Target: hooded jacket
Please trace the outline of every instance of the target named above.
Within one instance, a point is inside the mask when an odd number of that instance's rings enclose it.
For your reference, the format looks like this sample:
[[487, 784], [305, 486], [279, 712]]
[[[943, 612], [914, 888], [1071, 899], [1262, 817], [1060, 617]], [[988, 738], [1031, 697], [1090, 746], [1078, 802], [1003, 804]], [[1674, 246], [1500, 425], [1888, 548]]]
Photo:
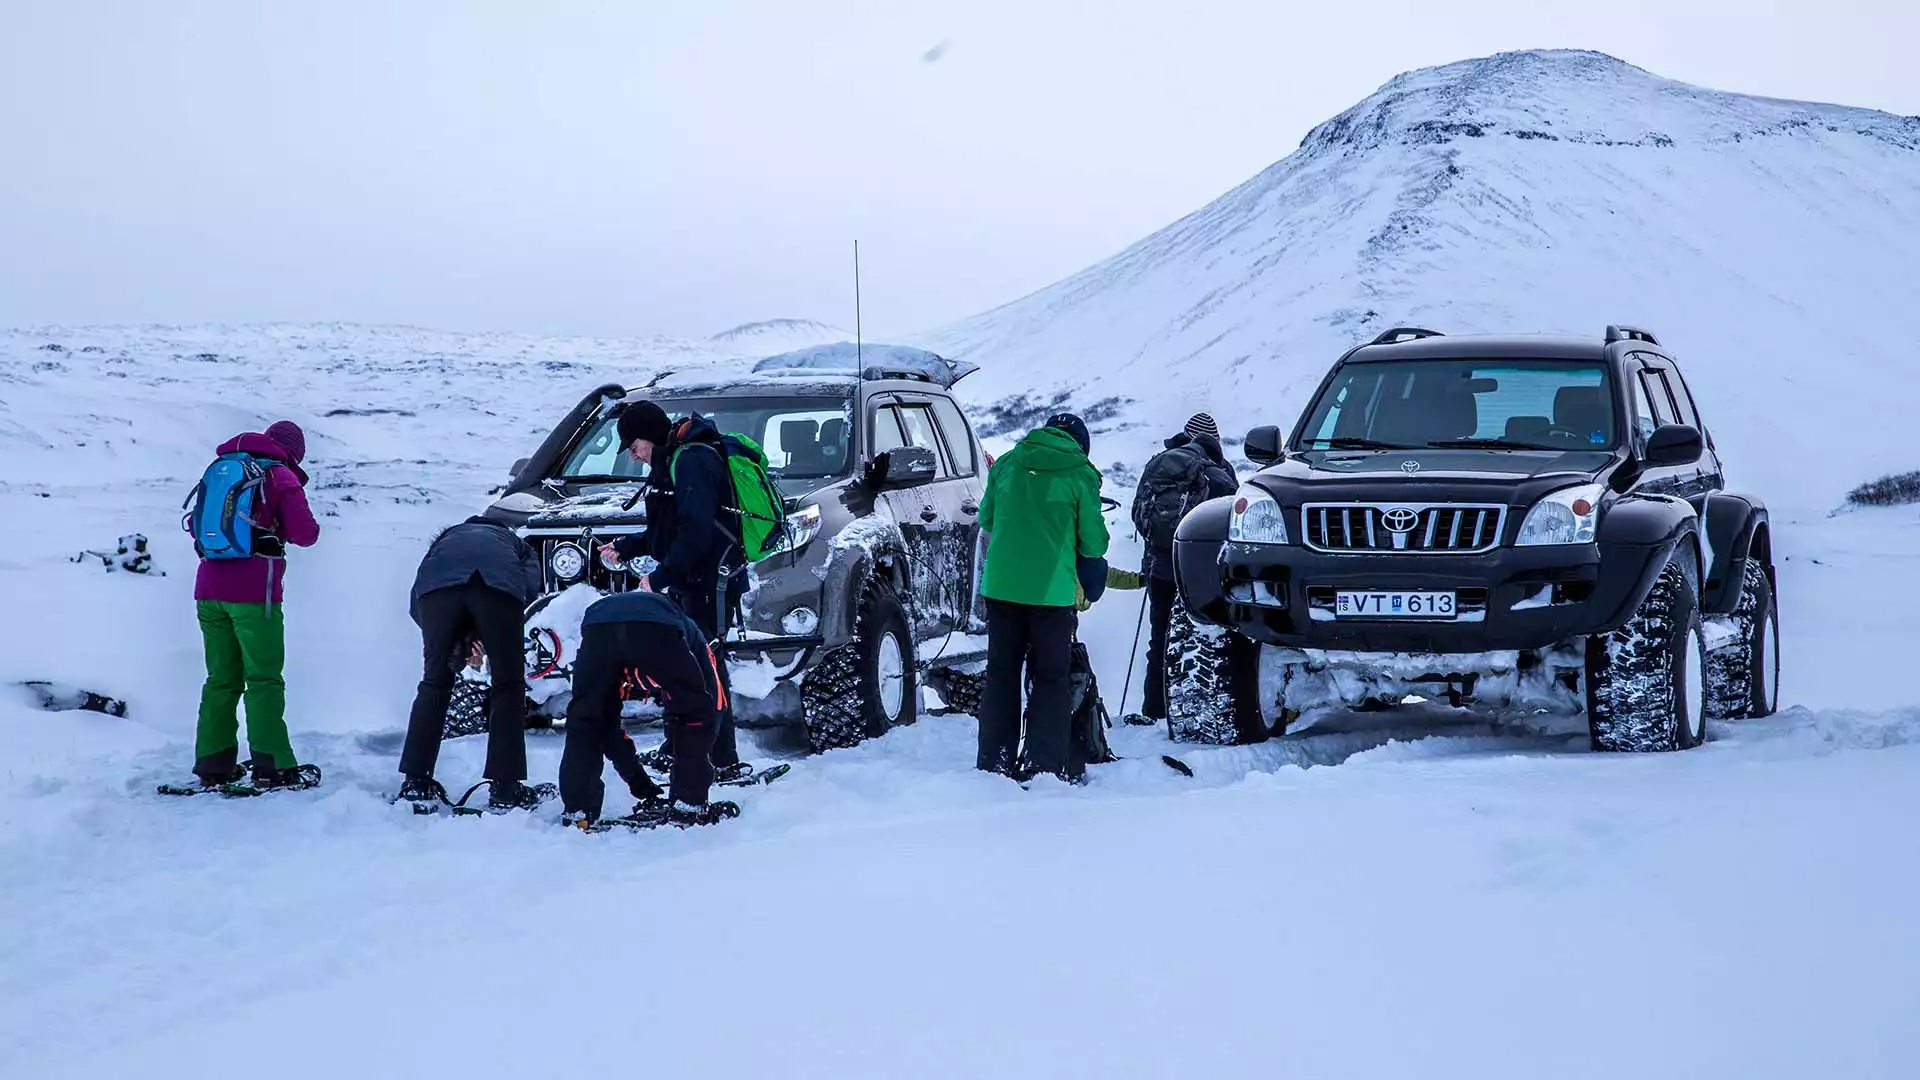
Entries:
[[667, 444], [655, 450], [656, 467], [650, 470], [650, 491], [646, 498], [647, 531], [620, 539], [614, 546], [624, 560], [650, 554], [660, 564], [650, 577], [655, 590], [672, 589], [709, 596], [717, 586], [722, 566], [738, 566], [745, 560], [731, 537], [739, 532], [738, 520], [721, 520], [733, 501], [732, 483], [719, 442], [720, 433], [711, 421], [696, 414], [675, 423]]
[[1100, 475], [1071, 434], [1053, 427], [1034, 430], [992, 465], [977, 519], [989, 538], [980, 589], [982, 596], [1007, 603], [1073, 608], [1080, 592], [1077, 570], [1079, 558], [1104, 558], [1110, 539], [1099, 501]]
[[[319, 528], [303, 492], [308, 478], [288, 449], [262, 433], [244, 433], [218, 446], [217, 454], [243, 452], [271, 463], [255, 512], [256, 534], [277, 538], [279, 545], [267, 539], [256, 547], [272, 556], [284, 553], [284, 545], [311, 546], [318, 540]], [[258, 556], [242, 559], [201, 560], [197, 573], [194, 594], [196, 601], [257, 604], [281, 603], [285, 563], [283, 558]]]
[[466, 585], [477, 575], [486, 586], [514, 597], [523, 609], [540, 595], [542, 578], [539, 560], [533, 549], [504, 524], [478, 515], [443, 531], [431, 544], [418, 569], [410, 597], [410, 613], [416, 623], [420, 623], [420, 599], [430, 591]]

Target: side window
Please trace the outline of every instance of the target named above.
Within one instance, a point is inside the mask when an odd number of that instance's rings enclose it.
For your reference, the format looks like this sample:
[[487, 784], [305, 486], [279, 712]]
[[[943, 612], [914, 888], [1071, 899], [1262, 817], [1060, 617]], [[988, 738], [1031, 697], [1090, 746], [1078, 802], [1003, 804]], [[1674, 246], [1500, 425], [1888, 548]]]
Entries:
[[1651, 435], [1661, 422], [1651, 403], [1651, 396], [1648, 391], [1644, 371], [1629, 378], [1629, 384], [1632, 390], [1634, 431], [1638, 441], [1643, 444]]
[[897, 408], [908, 445], [930, 449], [934, 454], [938, 469], [937, 476], [944, 479], [952, 475], [940, 446], [938, 437], [935, 432], [933, 414], [930, 406], [922, 404], [903, 404]]
[[876, 456], [880, 453], [907, 445], [899, 425], [897, 408], [891, 405], [875, 408], [873, 415], [873, 436], [869, 456]]
[[1692, 397], [1676, 365], [1668, 364], [1662, 370], [1681, 422], [1700, 430], [1704, 429]]
[[957, 476], [968, 477], [975, 475], [977, 468], [974, 445], [970, 433], [970, 429], [957, 405], [949, 398], [937, 397], [932, 399], [933, 408], [942, 433], [953, 460], [954, 471]]

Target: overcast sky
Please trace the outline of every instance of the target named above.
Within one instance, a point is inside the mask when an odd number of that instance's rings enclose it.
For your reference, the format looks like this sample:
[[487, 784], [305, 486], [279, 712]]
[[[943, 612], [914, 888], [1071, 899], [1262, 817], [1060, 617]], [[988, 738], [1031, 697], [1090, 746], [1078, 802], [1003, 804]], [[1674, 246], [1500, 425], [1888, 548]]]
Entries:
[[1202, 204], [1292, 150], [1303, 134], [1400, 71], [1513, 48], [1578, 47], [1607, 51], [1660, 74], [1723, 89], [1920, 113], [1919, 17], [1911, 0], [1678, 0], [1559, 4], [1528, 0], [1135, 3], [1050, 0], [632, 0], [457, 3], [434, 0], [0, 0], [0, 324], [337, 320], [562, 333], [706, 335], [747, 320], [793, 316], [851, 325], [850, 242], [861, 239], [866, 328], [880, 334], [926, 329], [1017, 297], [1107, 255]]

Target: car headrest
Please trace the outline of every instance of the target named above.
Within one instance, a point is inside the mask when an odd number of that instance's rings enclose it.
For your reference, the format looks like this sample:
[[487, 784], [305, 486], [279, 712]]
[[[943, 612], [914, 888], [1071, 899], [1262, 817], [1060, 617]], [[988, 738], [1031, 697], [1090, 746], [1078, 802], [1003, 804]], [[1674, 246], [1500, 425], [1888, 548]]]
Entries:
[[1552, 425], [1584, 435], [1591, 432], [1607, 432], [1611, 430], [1607, 399], [1601, 387], [1561, 387], [1555, 394]]
[[1516, 441], [1534, 441], [1545, 437], [1552, 426], [1550, 417], [1533, 415], [1516, 415], [1508, 418], [1503, 435], [1504, 439]]

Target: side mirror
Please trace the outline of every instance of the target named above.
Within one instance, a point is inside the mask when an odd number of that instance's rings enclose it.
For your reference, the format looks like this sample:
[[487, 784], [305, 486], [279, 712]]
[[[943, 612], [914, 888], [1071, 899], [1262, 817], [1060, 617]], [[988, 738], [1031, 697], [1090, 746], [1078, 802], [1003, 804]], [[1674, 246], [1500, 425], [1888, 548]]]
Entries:
[[1649, 436], [1643, 455], [1643, 464], [1647, 467], [1668, 467], [1689, 465], [1698, 462], [1703, 454], [1703, 439], [1698, 429], [1687, 425], [1670, 424], [1660, 426]]
[[517, 478], [530, 462], [530, 457], [523, 457], [514, 462], [509, 471], [509, 481]]
[[938, 471], [937, 459], [933, 450], [925, 447], [905, 446], [882, 452], [869, 463], [866, 472], [867, 483], [871, 488], [909, 487], [930, 482], [936, 479]]
[[1282, 460], [1284, 456], [1281, 446], [1281, 436], [1278, 427], [1271, 425], [1266, 425], [1252, 428], [1247, 434], [1244, 441], [1243, 452], [1250, 461], [1263, 466]]

